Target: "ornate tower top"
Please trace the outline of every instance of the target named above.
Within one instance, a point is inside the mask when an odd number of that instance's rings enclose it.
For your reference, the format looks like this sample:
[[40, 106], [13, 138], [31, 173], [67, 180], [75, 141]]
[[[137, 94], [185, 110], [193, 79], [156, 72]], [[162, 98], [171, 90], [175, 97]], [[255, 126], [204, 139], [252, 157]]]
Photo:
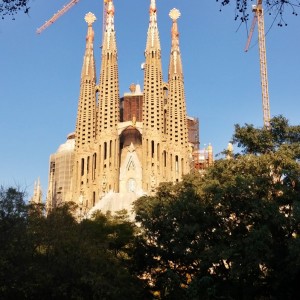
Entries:
[[112, 0], [106, 0], [106, 24], [103, 37], [102, 56], [99, 87], [98, 102], [98, 129], [99, 133], [107, 135], [111, 130], [116, 135], [116, 130], [119, 119], [119, 85], [118, 70], [117, 53], [116, 34], [114, 26], [114, 14], [115, 14], [113, 2]]
[[106, 20], [105, 31], [106, 47], [107, 49], [110, 48], [111, 34], [113, 31], [114, 33], [114, 8], [113, 1], [111, 0], [106, 0], [106, 7], [107, 5], [106, 14]]
[[86, 49], [85, 53], [83, 66], [82, 71], [81, 80], [86, 79], [86, 76], [90, 76], [94, 81], [96, 77], [95, 72], [95, 66], [93, 54], [94, 30], [93, 32], [92, 24], [96, 21], [96, 16], [92, 13], [90, 12], [85, 15], [85, 20], [88, 25], [88, 28], [86, 38]]
[[42, 202], [42, 192], [40, 183], [40, 179], [38, 178], [37, 182], [34, 182], [34, 194], [30, 201], [31, 204], [41, 204]]
[[95, 137], [95, 133], [96, 99], [94, 93], [96, 82], [96, 70], [95, 66], [93, 46], [94, 40], [94, 32], [92, 26], [96, 19], [95, 15], [90, 12], [86, 14], [84, 18], [88, 26], [86, 37], [86, 47], [84, 55], [81, 76], [81, 81], [77, 115], [76, 128], [75, 137], [76, 151], [81, 151], [90, 145]]
[[169, 15], [172, 20], [171, 36], [172, 40], [170, 58], [168, 80], [168, 108], [167, 127], [166, 125], [169, 150], [175, 155], [175, 162], [172, 160], [173, 168], [171, 171], [171, 176], [172, 180], [180, 180], [182, 174], [186, 174], [189, 170], [188, 143], [187, 118], [184, 88], [184, 84], [180, 51], [179, 44], [179, 34], [177, 25], [177, 21], [180, 16], [180, 11], [174, 8], [170, 11]]
[[84, 18], [88, 25], [88, 30], [86, 38], [86, 49], [90, 49], [93, 50], [94, 34], [94, 32], [92, 28], [92, 24], [96, 21], [96, 18], [94, 14], [90, 12], [85, 15], [85, 18]]
[[179, 35], [177, 21], [181, 14], [179, 10], [175, 8], [174, 8], [170, 11], [169, 15], [173, 22], [171, 31], [172, 47], [171, 51], [173, 54], [173, 58], [171, 64], [173, 61], [173, 73], [182, 72], [182, 70], [180, 58], [178, 58], [179, 53], [180, 55], [179, 42]]
[[149, 12], [150, 18], [149, 23], [148, 36], [147, 47], [145, 48], [155, 47], [159, 49], [160, 49], [160, 45], [159, 41], [157, 25], [157, 15], [156, 4], [156, 0], [150, 0], [150, 5]]
[[90, 12], [86, 14], [84, 20], [85, 18], [85, 20], [88, 24], [88, 26], [91, 26], [96, 20], [96, 18], [94, 14]]
[[156, 14], [156, 1], [155, 0], [151, 0], [150, 4], [150, 8], [149, 13], [150, 11], [150, 16]]
[[170, 11], [169, 15], [170, 17], [173, 21], [173, 22], [177, 22], [176, 21], [181, 15], [180, 11], [178, 9], [174, 8]]

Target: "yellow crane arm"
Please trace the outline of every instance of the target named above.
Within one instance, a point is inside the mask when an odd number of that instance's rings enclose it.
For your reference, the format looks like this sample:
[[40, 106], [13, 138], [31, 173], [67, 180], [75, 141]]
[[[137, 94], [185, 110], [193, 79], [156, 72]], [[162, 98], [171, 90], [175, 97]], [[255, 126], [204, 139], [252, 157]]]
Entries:
[[245, 48], [244, 52], [245, 51], [246, 53], [249, 49], [250, 44], [252, 39], [253, 34], [257, 21], [257, 17], [255, 14], [251, 25], [251, 26], [247, 41]]
[[60, 10], [52, 16], [52, 18], [45, 22], [42, 26], [37, 29], [36, 33], [39, 34], [48, 27], [52, 24], [60, 17], [65, 13], [72, 7], [80, 1], [81, 0], [72, 0], [67, 4]]

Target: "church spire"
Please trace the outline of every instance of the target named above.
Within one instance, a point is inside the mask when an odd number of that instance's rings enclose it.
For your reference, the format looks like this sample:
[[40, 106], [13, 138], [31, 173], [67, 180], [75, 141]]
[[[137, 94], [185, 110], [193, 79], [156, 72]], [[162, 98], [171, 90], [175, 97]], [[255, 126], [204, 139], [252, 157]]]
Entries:
[[107, 5], [106, 14], [106, 19], [105, 30], [103, 40], [103, 48], [107, 50], [116, 51], [117, 51], [115, 35], [114, 20], [114, 5], [112, 0], [106, 0], [106, 7]]
[[161, 169], [161, 165], [164, 135], [164, 105], [163, 82], [161, 58], [161, 52], [159, 36], [157, 24], [156, 0], [150, 0], [149, 19], [149, 25], [147, 34], [147, 38], [145, 54], [144, 75], [144, 89], [143, 112], [143, 189], [147, 191], [154, 191], [158, 182], [163, 181], [162, 177], [163, 173]]
[[117, 124], [119, 121], [119, 82], [118, 73], [117, 52], [116, 39], [114, 25], [114, 6], [112, 0], [108, 0], [107, 5], [107, 9], [106, 24], [103, 41], [102, 52], [102, 58], [100, 79], [99, 90], [99, 121], [98, 128], [100, 134], [108, 131], [117, 129]]
[[162, 143], [164, 139], [164, 105], [163, 82], [161, 58], [161, 51], [159, 35], [157, 23], [157, 19], [156, 0], [150, 0], [149, 19], [149, 23], [145, 53], [144, 76], [144, 89], [143, 112], [143, 176], [144, 180], [143, 185], [144, 190], [150, 190], [154, 191], [156, 187], [156, 182], [162, 181], [162, 173], [160, 169], [160, 165], [162, 158], [162, 154], [163, 150]]
[[172, 43], [171, 44], [171, 53], [169, 69], [169, 78], [175, 75], [180, 76], [183, 81], [183, 77], [182, 66], [181, 57], [179, 45], [179, 36], [177, 20], [181, 15], [180, 11], [174, 8], [170, 11], [169, 15], [172, 20], [171, 39]]
[[[80, 90], [75, 135], [75, 146], [74, 165], [72, 177], [72, 200], [77, 202], [81, 194], [86, 192], [87, 189], [91, 194], [89, 187], [92, 181], [91, 162], [91, 155], [90, 153], [93, 149], [96, 136], [96, 83], [95, 66], [93, 46], [94, 38], [94, 33], [92, 25], [96, 19], [95, 15], [90, 12], [85, 15], [85, 20], [88, 26], [86, 38], [86, 45], [81, 75]], [[86, 182], [86, 186], [82, 184]]]
[[161, 51], [159, 35], [157, 23], [157, 19], [156, 0], [150, 0], [149, 18], [150, 18], [147, 35], [147, 39], [145, 52], [144, 77], [144, 98], [143, 113], [144, 129], [151, 131], [156, 134], [163, 134], [163, 82], [161, 58]]
[[119, 88], [118, 67], [117, 54], [116, 37], [114, 25], [114, 6], [112, 0], [107, 0], [106, 21], [105, 29], [103, 38], [101, 67], [100, 76], [100, 81], [98, 89], [98, 97], [99, 101], [98, 106], [98, 126], [97, 124], [99, 151], [99, 161], [101, 161], [100, 170], [98, 170], [99, 177], [98, 180], [101, 185], [101, 192], [105, 193], [111, 190], [118, 191], [118, 182], [119, 175], [118, 171], [119, 161], [119, 138], [118, 134], [119, 112]]
[[167, 143], [170, 156], [170, 162], [171, 176], [170, 180], [177, 181], [181, 179], [182, 175], [189, 172], [188, 143], [187, 120], [184, 87], [184, 82], [182, 68], [181, 55], [179, 45], [179, 36], [177, 20], [180, 16], [180, 11], [174, 8], [170, 11], [169, 15], [172, 20], [172, 24], [171, 35], [172, 41], [170, 59], [169, 65], [168, 82], [169, 89], [168, 94], [168, 105], [167, 128]]
[[146, 51], [151, 49], [155, 49], [155, 48], [160, 50], [160, 43], [158, 30], [157, 25], [157, 17], [156, 0], [150, 0], [150, 5], [149, 12], [150, 18], [149, 22], [148, 35], [147, 40]]
[[83, 66], [82, 70], [81, 79], [88, 76], [89, 78], [94, 80], [92, 81], [96, 81], [95, 65], [94, 58], [93, 46], [94, 38], [94, 32], [92, 26], [96, 19], [95, 15], [91, 13], [89, 13], [85, 15], [85, 21], [86, 21], [88, 25], [88, 29], [86, 39], [86, 47]]
[[40, 178], [38, 178], [37, 182], [34, 182], [34, 193], [30, 201], [31, 204], [41, 204], [42, 202], [42, 192], [40, 182]]
[[95, 137], [96, 115], [96, 103], [95, 88], [96, 84], [95, 65], [93, 47], [94, 36], [94, 32], [92, 26], [93, 23], [96, 19], [95, 15], [89, 12], [89, 13], [85, 15], [85, 20], [88, 25], [86, 40], [86, 47], [83, 62], [81, 77], [81, 81], [79, 101], [78, 108], [76, 128], [76, 150], [79, 151], [85, 148], [90, 144], [91, 144]]

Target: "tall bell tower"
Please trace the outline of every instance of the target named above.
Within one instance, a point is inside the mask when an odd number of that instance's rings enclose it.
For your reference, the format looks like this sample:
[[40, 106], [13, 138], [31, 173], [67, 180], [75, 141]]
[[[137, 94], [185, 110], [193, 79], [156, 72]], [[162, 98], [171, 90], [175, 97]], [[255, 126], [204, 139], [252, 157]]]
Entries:
[[112, 0], [108, 0], [107, 3], [106, 18], [106, 22], [103, 40], [102, 51], [102, 56], [100, 76], [100, 80], [98, 88], [98, 112], [97, 135], [97, 139], [96, 146], [98, 150], [97, 164], [99, 165], [97, 172], [98, 181], [100, 191], [99, 192], [100, 196], [110, 190], [118, 193], [119, 187], [119, 152], [120, 150], [118, 130], [119, 116], [120, 111], [119, 104], [119, 83], [118, 70], [117, 53], [116, 38], [114, 24], [114, 6]]
[[167, 156], [166, 163], [168, 167], [168, 181], [176, 182], [181, 180], [182, 176], [183, 175], [188, 173], [190, 169], [188, 151], [188, 138], [187, 119], [184, 86], [184, 80], [182, 66], [181, 55], [179, 45], [179, 36], [177, 20], [180, 16], [180, 11], [174, 8], [170, 11], [169, 15], [173, 22], [171, 32], [171, 48], [168, 77], [168, 94], [167, 101], [168, 105], [166, 121], [167, 145]]
[[143, 157], [142, 161], [143, 171], [143, 189], [146, 191], [154, 191], [155, 189], [162, 180], [162, 169], [163, 142], [165, 141], [164, 124], [164, 101], [162, 68], [161, 57], [161, 49], [158, 29], [157, 24], [156, 0], [151, 0], [149, 12], [150, 16], [145, 53], [144, 76], [143, 110], [143, 136], [142, 140], [143, 148]]
[[94, 33], [92, 25], [97, 18], [91, 13], [85, 14], [85, 20], [88, 25], [88, 29], [86, 39], [86, 47], [83, 62], [80, 85], [80, 93], [78, 106], [75, 136], [75, 152], [71, 187], [72, 193], [72, 200], [76, 202], [79, 198], [86, 207], [92, 207], [94, 203], [92, 199], [96, 199], [97, 188], [94, 184], [95, 178], [95, 171], [96, 165], [94, 159], [93, 159], [96, 152], [94, 141], [96, 136], [96, 77], [94, 55], [93, 45], [94, 39]]

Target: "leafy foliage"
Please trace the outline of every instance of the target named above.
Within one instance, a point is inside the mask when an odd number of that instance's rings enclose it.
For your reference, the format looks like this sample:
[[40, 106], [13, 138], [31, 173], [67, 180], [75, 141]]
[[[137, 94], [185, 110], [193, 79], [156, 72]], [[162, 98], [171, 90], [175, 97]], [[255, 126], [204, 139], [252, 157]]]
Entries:
[[[299, 250], [300, 210], [300, 166], [296, 159], [299, 158], [300, 138], [299, 140], [300, 127], [291, 127], [283, 117], [272, 118], [271, 129], [268, 133], [263, 129], [256, 129], [251, 125], [236, 127], [235, 140], [244, 150], [245, 155], [238, 155], [234, 159], [218, 160], [205, 176], [194, 174], [187, 177], [179, 185], [163, 185], [155, 196], [141, 198], [136, 203], [136, 220], [141, 223], [142, 233], [136, 249], [136, 260], [141, 273], [153, 287], [161, 299], [295, 299], [299, 291], [297, 284], [300, 278]], [[262, 145], [260, 137], [266, 135], [266, 142]]]
[[235, 125], [235, 133], [233, 137], [233, 143], [237, 144], [238, 147], [242, 148], [242, 152], [245, 153], [258, 155], [270, 152], [274, 152], [280, 149], [291, 149], [295, 154], [294, 159], [299, 158], [299, 150], [300, 134], [300, 126], [290, 126], [288, 120], [282, 116], [277, 116], [272, 119], [270, 125], [271, 125], [270, 130], [265, 128], [260, 129], [256, 127], [255, 129], [253, 125], [245, 124], [244, 128], [239, 125]]
[[30, 8], [28, 5], [29, 5], [30, 0], [1, 0], [0, 5], [0, 17], [1, 15], [3, 20], [4, 18], [4, 16], [9, 15], [13, 16], [17, 14], [18, 12], [22, 11], [26, 13], [28, 13]]
[[[286, 13], [290, 13], [294, 16], [298, 16], [298, 10], [300, 6], [300, 0], [262, 0], [263, 5], [265, 14], [273, 15], [275, 20], [279, 20], [277, 24], [279, 27], [287, 26], [287, 22], [285, 21], [284, 17]], [[252, 7], [252, 4], [256, 4], [258, 0], [215, 0], [220, 3], [220, 12], [222, 8], [234, 2], [235, 10], [235, 20], [239, 20], [241, 22], [245, 22], [249, 21], [249, 18]]]
[[0, 299], [140, 299], [147, 298], [140, 282], [130, 271], [132, 263], [132, 248], [134, 237], [134, 225], [126, 219], [124, 213], [120, 213], [117, 217], [107, 216], [98, 213], [92, 220], [85, 220], [78, 224], [72, 213], [73, 205], [67, 205], [57, 208], [45, 217], [40, 206], [26, 206], [23, 199], [23, 194], [11, 188], [6, 190], [2, 188], [0, 192], [1, 215], [0, 224]]

